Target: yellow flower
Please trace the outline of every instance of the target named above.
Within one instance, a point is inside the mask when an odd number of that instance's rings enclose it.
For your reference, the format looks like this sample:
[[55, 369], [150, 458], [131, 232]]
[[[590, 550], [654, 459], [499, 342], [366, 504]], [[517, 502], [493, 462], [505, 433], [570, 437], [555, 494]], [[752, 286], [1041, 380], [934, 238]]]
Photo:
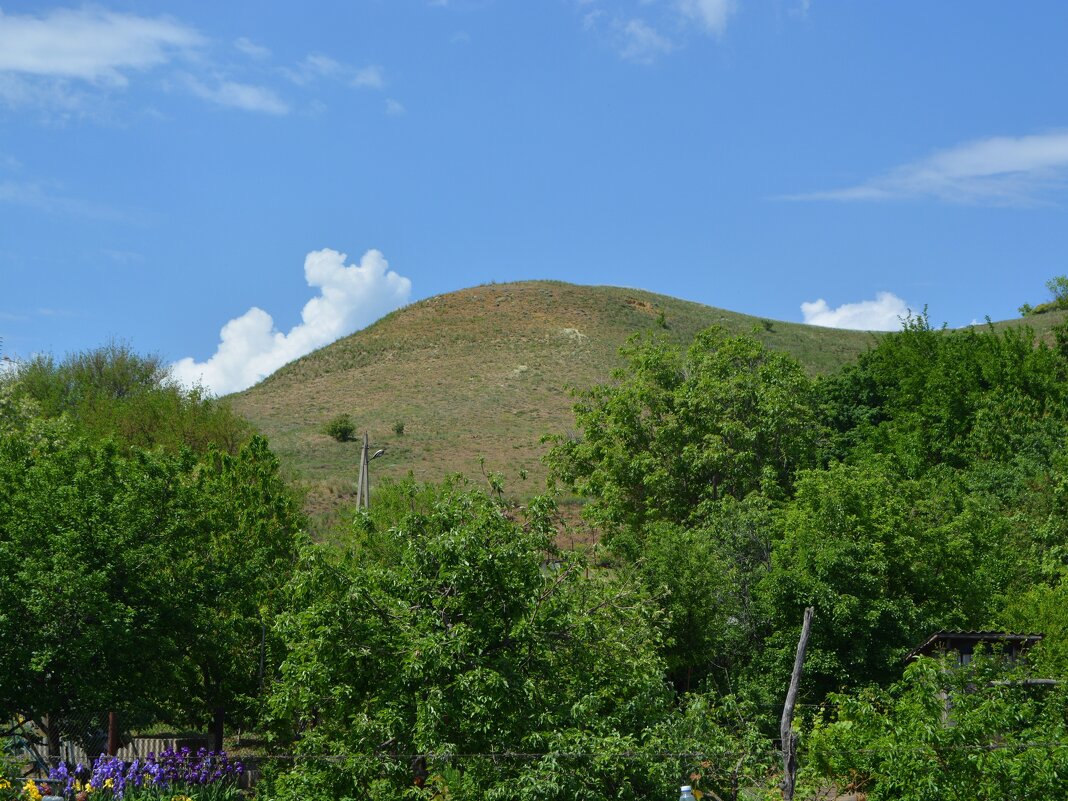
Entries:
[[33, 781], [28, 779], [23, 786], [23, 792], [30, 801], [41, 801], [42, 796], [36, 785]]
[[5, 779], [7, 778], [0, 777], [0, 790], [8, 789], [12, 786], [9, 780]]
[[185, 795], [176, 795], [171, 798], [171, 801], [193, 801], [189, 796]]
[[109, 778], [104, 781], [103, 787], [108, 789], [112, 789], [114, 785], [114, 781], [113, 778]]

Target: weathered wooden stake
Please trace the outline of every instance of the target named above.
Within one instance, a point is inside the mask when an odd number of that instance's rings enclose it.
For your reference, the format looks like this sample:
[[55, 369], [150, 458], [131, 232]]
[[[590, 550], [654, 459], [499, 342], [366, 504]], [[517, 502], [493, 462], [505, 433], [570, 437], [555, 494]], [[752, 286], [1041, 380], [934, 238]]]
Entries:
[[108, 729], [107, 752], [107, 756], [115, 756], [119, 748], [119, 738], [118, 715], [113, 711], [108, 712]]
[[797, 764], [796, 763], [797, 736], [792, 729], [793, 718], [806, 649], [809, 639], [814, 608], [808, 606], [805, 610], [801, 635], [798, 645], [790, 683], [780, 725], [780, 733], [784, 771], [781, 787], [784, 801], [792, 801], [795, 789]]

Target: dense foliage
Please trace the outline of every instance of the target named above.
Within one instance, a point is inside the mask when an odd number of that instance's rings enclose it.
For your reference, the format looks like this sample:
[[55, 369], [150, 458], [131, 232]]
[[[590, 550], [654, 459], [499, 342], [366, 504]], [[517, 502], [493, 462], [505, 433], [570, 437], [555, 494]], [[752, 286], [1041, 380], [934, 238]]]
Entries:
[[448, 489], [428, 513], [411, 513], [391, 531], [368, 533], [389, 540], [397, 559], [385, 563], [366, 552], [335, 562], [316, 549], [307, 549], [292, 583], [291, 611], [278, 621], [290, 649], [272, 699], [277, 720], [302, 755], [347, 754], [343, 767], [311, 760], [299, 770], [279, 776], [274, 785], [279, 797], [392, 798], [412, 782], [448, 784], [463, 797], [604, 797], [607, 785], [622, 797], [634, 795], [645, 781], [629, 764], [607, 760], [601, 767], [566, 765], [571, 752], [611, 753], [642, 748], [645, 728], [668, 713], [669, 697], [656, 651], [655, 609], [637, 588], [623, 581], [585, 581], [581, 558], [553, 549], [549, 509], [542, 501], [531, 505], [521, 522], [481, 493]]
[[810, 735], [814, 774], [833, 781], [838, 788], [865, 792], [869, 801], [905, 801], [997, 799], [1027, 801], [1068, 797], [1068, 721], [1064, 718], [1068, 697], [1065, 686], [1029, 685], [1019, 671], [1010, 670], [997, 658], [976, 659], [966, 666], [924, 658], [907, 667], [903, 678], [885, 691], [873, 688], [851, 695], [832, 696], [828, 721], [817, 725]]
[[[297, 538], [300, 516], [265, 442], [230, 422], [225, 407], [173, 387], [157, 363], [119, 349], [24, 367], [0, 389], [0, 643], [0, 703], [3, 713], [73, 718], [80, 710], [120, 709], [129, 718], [203, 721], [219, 705], [262, 727], [288, 759], [271, 763], [259, 792], [266, 798], [617, 799], [665, 797], [686, 781], [715, 798], [759, 797], [775, 785], [777, 723], [805, 606], [816, 608], [800, 702], [803, 777], [811, 789], [854, 786], [875, 798], [1064, 798], [1063, 752], [1034, 745], [1066, 741], [1063, 685], [1033, 685], [1029, 677], [1068, 680], [1068, 328], [1042, 343], [1025, 329], [949, 331], [935, 328], [921, 315], [834, 376], [817, 379], [752, 339], [710, 329], [684, 351], [655, 339], [631, 340], [613, 382], [577, 394], [577, 436], [553, 438], [547, 459], [555, 485], [585, 498], [585, 515], [603, 536], [592, 554], [555, 547], [562, 523], [546, 498], [510, 505], [499, 475], [489, 474], [492, 493], [476, 491], [459, 479], [441, 485], [379, 484], [371, 510], [354, 513], [343, 552]], [[922, 659], [905, 668], [904, 655], [936, 629], [1034, 629], [1047, 635], [1011, 673], [999, 659], [980, 659], [965, 670]], [[173, 401], [181, 410], [174, 426], [152, 416]]]
[[[217, 706], [225, 707], [233, 720], [249, 719], [262, 680], [260, 662], [278, 663], [277, 646], [267, 634], [292, 566], [301, 513], [263, 439], [253, 437], [233, 456], [210, 443], [200, 455], [184, 447], [147, 449], [91, 428], [70, 409], [44, 414], [20, 374], [0, 387], [0, 663], [0, 717], [45, 720], [91, 748], [102, 716], [115, 710], [127, 726], [157, 719], [202, 726]], [[131, 381], [160, 385], [156, 373], [133, 371]], [[80, 377], [68, 387], [72, 396], [90, 396]], [[186, 407], [197, 407], [198, 398], [181, 396]], [[110, 366], [119, 374], [126, 362], [123, 356]]]
[[174, 453], [184, 447], [201, 453], [213, 447], [235, 454], [252, 433], [247, 422], [233, 413], [226, 402], [213, 398], [201, 388], [184, 389], [171, 376], [167, 367], [158, 356], [137, 354], [128, 344], [113, 342], [102, 347], [69, 355], [58, 362], [52, 355], [42, 354], [17, 364], [12, 374], [1, 378], [16, 398], [33, 400], [40, 416], [51, 419], [65, 415], [80, 432], [97, 441], [111, 440], [123, 447], [161, 448]]
[[[713, 331], [700, 338], [687, 354], [657, 341], [634, 341], [623, 354], [627, 364], [612, 383], [581, 394], [575, 410], [582, 436], [555, 439], [548, 459], [556, 482], [588, 499], [587, 516], [606, 530], [606, 543], [636, 572], [664, 612], [662, 651], [675, 690], [737, 693], [768, 712], [766, 732], [786, 687], [804, 606], [815, 606], [816, 622], [806, 661], [803, 701], [811, 711], [830, 692], [887, 687], [902, 674], [904, 653], [936, 629], [1011, 628], [1046, 632], [1046, 639], [1031, 655], [1032, 670], [1063, 678], [1068, 654], [1063, 578], [1068, 565], [1065, 477], [1068, 464], [1068, 366], [1065, 330], [1054, 331], [1054, 345], [1037, 341], [1027, 329], [949, 331], [932, 328], [924, 316], [906, 319], [902, 332], [882, 337], [859, 361], [837, 374], [811, 383], [788, 358], [768, 358], [754, 341]], [[1060, 797], [1036, 788], [1034, 798]]]

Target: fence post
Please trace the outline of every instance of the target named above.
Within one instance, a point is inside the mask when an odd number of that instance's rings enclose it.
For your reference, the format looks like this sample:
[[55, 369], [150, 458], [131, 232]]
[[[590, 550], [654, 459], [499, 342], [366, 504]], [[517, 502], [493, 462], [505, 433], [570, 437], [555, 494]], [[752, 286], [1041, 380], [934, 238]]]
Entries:
[[221, 706], [214, 707], [213, 736], [213, 751], [220, 753], [223, 749], [224, 730], [225, 716], [225, 709]]
[[50, 767], [55, 767], [59, 764], [61, 749], [61, 736], [58, 724], [54, 715], [50, 714], [44, 720], [44, 724], [47, 740], [47, 756]]
[[119, 748], [119, 738], [118, 715], [113, 711], [109, 711], [108, 716], [108, 729], [107, 756], [116, 756]]

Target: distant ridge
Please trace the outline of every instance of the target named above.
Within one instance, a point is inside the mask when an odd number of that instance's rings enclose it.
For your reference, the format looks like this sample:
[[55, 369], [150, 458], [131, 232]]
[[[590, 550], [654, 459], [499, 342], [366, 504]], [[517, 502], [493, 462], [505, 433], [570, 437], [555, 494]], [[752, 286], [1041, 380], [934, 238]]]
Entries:
[[[386, 476], [400, 477], [411, 471], [418, 480], [438, 480], [455, 471], [479, 477], [482, 469], [503, 473], [507, 491], [524, 497], [544, 488], [542, 434], [568, 431], [573, 425], [568, 387], [586, 388], [608, 380], [619, 363], [617, 351], [629, 336], [638, 332], [658, 333], [678, 343], [688, 343], [698, 331], [717, 323], [732, 332], [751, 334], [771, 348], [792, 354], [813, 374], [832, 372], [874, 343], [876, 334], [767, 320], [639, 290], [548, 281], [528, 281], [475, 287], [422, 300], [394, 312], [370, 326], [289, 364], [257, 385], [232, 397], [235, 409], [266, 434], [285, 465], [308, 490], [308, 510], [321, 523], [355, 498], [357, 443], [338, 443], [321, 432], [325, 422], [345, 412], [387, 453], [373, 464], [372, 483]], [[1041, 322], [1045, 331], [1065, 315], [1057, 315]], [[403, 436], [393, 432], [396, 423], [404, 423]]]

